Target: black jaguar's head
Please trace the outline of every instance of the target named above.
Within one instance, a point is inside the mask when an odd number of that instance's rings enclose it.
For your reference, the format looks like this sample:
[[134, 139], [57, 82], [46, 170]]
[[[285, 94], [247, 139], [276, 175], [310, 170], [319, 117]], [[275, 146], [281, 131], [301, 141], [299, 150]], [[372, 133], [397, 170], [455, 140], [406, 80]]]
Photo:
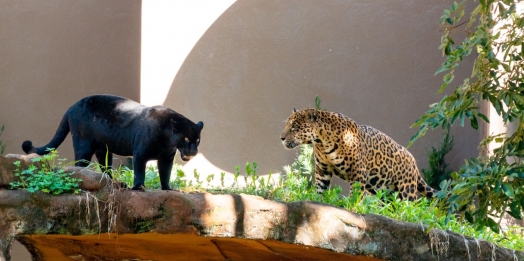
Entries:
[[292, 149], [302, 144], [308, 144], [313, 142], [314, 136], [314, 123], [316, 118], [314, 109], [306, 109], [298, 111], [294, 110], [293, 114], [289, 116], [286, 122], [284, 130], [281, 135], [281, 140], [284, 146], [288, 149]]
[[179, 151], [182, 160], [187, 161], [189, 160], [198, 153], [198, 148], [200, 141], [200, 134], [203, 127], [203, 123], [204, 122], [200, 121], [196, 124], [188, 120], [183, 122], [176, 122], [172, 120], [171, 123], [173, 130], [176, 134], [177, 139], [177, 143], [176, 147]]

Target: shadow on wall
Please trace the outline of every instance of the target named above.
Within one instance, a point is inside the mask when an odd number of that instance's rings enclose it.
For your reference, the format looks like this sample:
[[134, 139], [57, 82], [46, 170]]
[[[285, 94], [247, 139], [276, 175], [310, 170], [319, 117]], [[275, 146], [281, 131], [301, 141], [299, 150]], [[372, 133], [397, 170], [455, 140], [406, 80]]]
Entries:
[[[433, 76], [442, 59], [438, 47], [439, 41], [438, 22], [442, 12], [452, 1], [429, 3], [413, 1], [394, 2], [386, 1], [303, 1], [249, 0], [236, 2], [216, 20], [194, 47], [181, 67], [172, 84], [164, 105], [170, 107], [196, 122], [202, 120], [206, 127], [202, 133], [202, 142], [199, 149], [206, 159], [219, 169], [234, 173], [234, 166], [256, 161], [260, 167], [260, 173], [277, 172], [294, 160], [296, 151], [285, 150], [279, 139], [285, 120], [295, 108], [313, 107], [316, 94], [323, 99], [322, 107], [345, 114], [359, 123], [374, 126], [405, 146], [416, 130], [409, 128], [430, 104], [440, 99], [436, 92], [441, 83], [441, 76]], [[457, 166], [466, 158], [477, 154], [478, 133], [468, 129], [454, 131], [458, 145], [450, 157], [458, 159], [452, 165]], [[430, 132], [410, 148], [421, 168], [427, 166], [426, 148], [439, 143], [440, 132]], [[468, 72], [457, 72], [457, 76]]]

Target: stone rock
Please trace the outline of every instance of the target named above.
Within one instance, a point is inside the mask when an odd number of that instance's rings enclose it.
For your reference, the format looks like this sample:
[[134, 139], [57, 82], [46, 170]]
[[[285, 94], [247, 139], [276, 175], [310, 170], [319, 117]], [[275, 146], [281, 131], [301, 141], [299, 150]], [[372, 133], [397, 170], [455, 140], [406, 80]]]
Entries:
[[67, 172], [74, 174], [70, 175], [74, 178], [78, 178], [82, 180], [79, 185], [80, 189], [85, 190], [91, 191], [95, 190], [99, 190], [107, 186], [112, 180], [106, 175], [84, 167], [67, 166], [63, 169]]
[[27, 168], [31, 164], [33, 164], [32, 159], [39, 157], [39, 155], [35, 154], [24, 155], [14, 154], [8, 154], [4, 156], [0, 156], [0, 188], [8, 188], [10, 183], [10, 182], [14, 182], [19, 181], [19, 178], [14, 175], [15, 171], [18, 168], [14, 164], [14, 162], [19, 161], [21, 162], [21, 168], [23, 169]]

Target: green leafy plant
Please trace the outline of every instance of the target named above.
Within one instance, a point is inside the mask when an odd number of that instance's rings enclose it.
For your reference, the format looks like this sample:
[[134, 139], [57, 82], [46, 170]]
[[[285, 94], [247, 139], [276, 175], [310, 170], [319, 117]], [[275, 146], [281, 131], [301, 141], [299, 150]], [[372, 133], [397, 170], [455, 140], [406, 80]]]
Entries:
[[445, 131], [443, 139], [440, 142], [438, 147], [432, 147], [431, 151], [428, 151], [429, 165], [429, 169], [422, 169], [421, 171], [423, 174], [425, 180], [430, 186], [437, 189], [442, 181], [451, 179], [451, 174], [452, 172], [449, 168], [447, 163], [445, 159], [446, 155], [452, 150], [453, 146], [454, 137], [450, 135], [448, 126]]
[[[294, 172], [298, 173], [300, 175], [305, 175], [311, 187], [314, 183], [315, 163], [313, 147], [311, 144], [305, 144], [300, 146], [297, 154], [296, 159], [291, 166]], [[321, 108], [321, 100], [320, 96], [315, 96], [315, 109], [320, 110], [326, 110]]]
[[[5, 149], [6, 145], [1, 139], [0, 141], [0, 155], [2, 155]], [[4, 126], [3, 124], [0, 128], [0, 136], [1, 136], [4, 130]]]
[[314, 155], [313, 146], [310, 144], [305, 144], [300, 146], [295, 160], [291, 166], [296, 173], [306, 176], [309, 184], [313, 184], [314, 180], [315, 167], [314, 166]]
[[21, 170], [21, 162], [19, 161], [13, 162], [17, 167], [15, 171], [15, 176], [19, 177], [19, 181], [13, 182], [10, 183], [11, 188], [16, 189], [26, 188], [29, 192], [33, 193], [37, 191], [41, 191], [45, 193], [53, 194], [72, 193], [78, 194], [80, 192], [79, 185], [81, 179], [71, 177], [72, 173], [67, 173], [62, 169], [63, 165], [62, 166], [63, 159], [59, 159], [56, 150], [51, 150], [49, 154], [37, 158], [33, 158], [32, 161], [38, 164], [30, 164], [27, 169]]
[[[458, 83], [452, 94], [443, 96], [439, 102], [431, 105], [429, 110], [412, 126], [418, 126], [420, 130], [410, 139], [410, 144], [426, 133], [429, 128], [446, 127], [458, 122], [462, 127], [468, 119], [471, 127], [478, 130], [479, 118], [489, 123], [488, 117], [478, 111], [481, 101], [490, 104], [501, 117], [504, 125], [513, 124], [518, 127], [514, 133], [494, 133], [479, 143], [487, 152], [487, 145], [494, 141], [501, 145], [490, 154], [482, 154], [478, 157], [469, 159], [458, 173], [452, 173], [452, 181], [443, 183], [443, 189], [437, 195], [441, 202], [441, 207], [446, 208], [449, 221], [459, 210], [460, 214], [479, 228], [488, 227], [495, 231], [499, 231], [499, 221], [507, 213], [517, 219], [522, 219], [524, 210], [524, 121], [524, 17], [517, 12], [517, 0], [482, 0], [477, 2], [473, 1], [454, 2], [449, 9], [444, 10], [440, 21], [444, 28], [440, 47], [446, 59], [436, 73], [446, 72], [439, 93], [443, 91], [453, 82], [455, 70], [467, 56], [475, 52], [476, 56], [471, 76]], [[463, 21], [466, 3], [473, 5], [474, 9], [469, 16], [469, 20]], [[454, 33], [459, 29], [467, 32], [463, 39], [456, 39], [463, 34]]]
[[170, 186], [174, 189], [181, 190], [179, 189], [183, 189], [188, 186], [187, 185], [186, 181], [185, 174], [181, 169], [177, 168], [175, 172], [176, 172], [175, 178], [174, 180], [170, 182]]

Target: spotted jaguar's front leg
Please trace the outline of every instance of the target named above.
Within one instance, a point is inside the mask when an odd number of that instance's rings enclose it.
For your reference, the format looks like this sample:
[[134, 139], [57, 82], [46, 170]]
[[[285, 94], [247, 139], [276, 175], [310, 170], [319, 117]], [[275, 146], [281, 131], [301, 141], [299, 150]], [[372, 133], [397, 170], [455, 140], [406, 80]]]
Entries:
[[350, 189], [353, 189], [353, 186], [355, 182], [358, 182], [360, 186], [360, 192], [363, 192], [365, 196], [366, 195], [374, 194], [374, 192], [370, 191], [366, 188], [367, 183], [366, 176], [367, 178], [367, 173], [365, 169], [361, 169], [363, 170], [357, 170], [355, 179], [351, 182], [350, 183]]
[[319, 162], [315, 156], [315, 181], [316, 191], [318, 194], [322, 194], [329, 186], [332, 178], [332, 171], [333, 173], [332, 167], [327, 165], [327, 164]]

